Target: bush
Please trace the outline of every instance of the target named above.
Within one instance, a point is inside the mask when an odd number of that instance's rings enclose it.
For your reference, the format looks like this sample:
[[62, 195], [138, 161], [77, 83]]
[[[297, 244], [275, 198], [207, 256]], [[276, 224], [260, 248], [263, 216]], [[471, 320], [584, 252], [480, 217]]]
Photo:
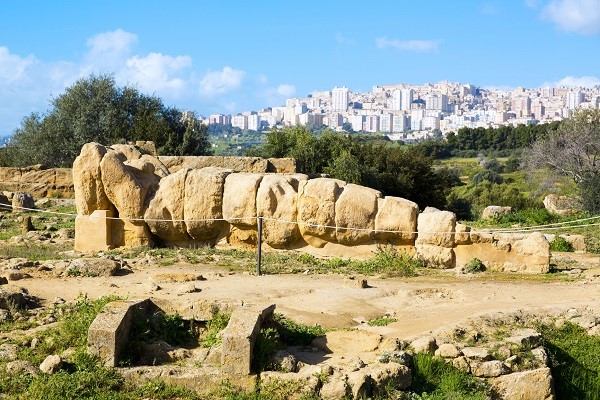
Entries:
[[564, 238], [560, 236], [555, 236], [555, 237], [550, 243], [550, 249], [551, 251], [560, 252], [573, 252], [574, 250], [572, 244], [569, 242]]
[[482, 261], [477, 258], [473, 258], [470, 262], [463, 267], [463, 272], [468, 273], [474, 273], [481, 272], [485, 271], [486, 268]]

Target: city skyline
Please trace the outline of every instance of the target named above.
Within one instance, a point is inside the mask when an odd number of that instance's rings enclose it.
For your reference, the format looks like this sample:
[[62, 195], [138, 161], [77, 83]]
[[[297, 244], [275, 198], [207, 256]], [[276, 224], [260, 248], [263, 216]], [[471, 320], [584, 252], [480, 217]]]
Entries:
[[414, 85], [447, 81], [467, 83], [486, 88], [584, 86], [600, 85], [600, 0], [539, 0], [482, 1], [468, 0], [458, 4], [450, 2], [404, 2], [382, 1], [368, 7], [359, 1], [281, 4], [273, 1], [246, 3], [223, 2], [219, 4], [183, 1], [173, 7], [159, 1], [147, 1], [142, 9], [133, 2], [106, 1], [98, 5], [64, 1], [50, 6], [40, 1], [0, 4], [0, 136], [11, 134], [23, 118], [33, 112], [45, 113], [50, 107], [50, 101], [81, 77], [104, 73], [112, 74], [119, 85], [132, 84], [144, 93], [159, 95], [165, 104], [207, 115], [216, 113], [231, 114], [285, 104], [286, 99], [344, 86], [353, 92], [370, 92], [373, 86], [404, 83]]

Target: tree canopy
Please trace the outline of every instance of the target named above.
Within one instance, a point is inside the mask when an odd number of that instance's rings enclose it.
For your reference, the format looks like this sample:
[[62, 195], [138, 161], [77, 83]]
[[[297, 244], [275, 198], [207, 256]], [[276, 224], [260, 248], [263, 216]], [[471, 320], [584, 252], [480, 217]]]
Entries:
[[381, 191], [386, 195], [402, 197], [416, 202], [422, 208], [427, 206], [444, 207], [446, 195], [458, 178], [445, 168], [434, 169], [433, 160], [417, 148], [400, 146], [389, 141], [367, 140], [349, 135], [326, 131], [321, 136], [315, 136], [305, 127], [298, 126], [282, 129], [274, 129], [267, 134], [267, 142], [262, 146], [248, 151], [248, 155], [267, 157], [295, 157], [298, 171], [310, 174], [327, 174], [335, 178], [370, 187]]
[[600, 110], [580, 110], [570, 119], [565, 121], [555, 130], [549, 130], [547, 134], [536, 141], [529, 149], [526, 154], [526, 164], [531, 169], [546, 167], [555, 173], [570, 176], [578, 185], [584, 208], [595, 213], [600, 212]]
[[62, 94], [51, 101], [51, 108], [47, 114], [43, 115], [36, 113], [26, 116], [1, 154], [0, 165], [22, 166], [36, 164], [43, 164], [49, 167], [67, 167], [71, 165], [85, 143], [96, 142], [106, 145], [139, 141], [154, 141], [159, 154], [186, 155], [196, 155], [211, 154], [206, 127], [197, 122], [194, 115], [185, 117], [179, 109], [165, 106], [160, 98], [142, 94], [135, 88], [130, 86], [118, 87], [112, 76], [104, 75], [97, 76], [93, 75], [78, 80]]

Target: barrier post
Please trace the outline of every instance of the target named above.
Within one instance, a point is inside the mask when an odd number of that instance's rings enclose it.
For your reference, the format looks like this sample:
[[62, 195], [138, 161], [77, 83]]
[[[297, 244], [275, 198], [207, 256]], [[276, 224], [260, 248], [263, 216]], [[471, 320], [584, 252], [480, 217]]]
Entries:
[[257, 217], [258, 231], [257, 243], [258, 247], [257, 252], [257, 275], [260, 276], [261, 274], [262, 248], [262, 221], [263, 223], [262, 217]]

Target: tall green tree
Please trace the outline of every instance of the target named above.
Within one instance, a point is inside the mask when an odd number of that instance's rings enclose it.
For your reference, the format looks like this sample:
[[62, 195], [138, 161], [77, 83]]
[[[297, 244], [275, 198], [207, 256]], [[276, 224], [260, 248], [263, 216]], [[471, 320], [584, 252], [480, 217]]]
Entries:
[[159, 97], [141, 94], [136, 88], [128, 86], [122, 88], [117, 86], [112, 75], [91, 76], [80, 79], [51, 102], [51, 108], [46, 115], [32, 114], [24, 119], [0, 157], [0, 165], [22, 166], [40, 163], [50, 167], [69, 167], [85, 143], [96, 142], [107, 145], [141, 140], [154, 141], [160, 154], [193, 155], [210, 154], [211, 150], [206, 129], [196, 122], [190, 123], [184, 121], [182, 112], [174, 108], [165, 107]]

